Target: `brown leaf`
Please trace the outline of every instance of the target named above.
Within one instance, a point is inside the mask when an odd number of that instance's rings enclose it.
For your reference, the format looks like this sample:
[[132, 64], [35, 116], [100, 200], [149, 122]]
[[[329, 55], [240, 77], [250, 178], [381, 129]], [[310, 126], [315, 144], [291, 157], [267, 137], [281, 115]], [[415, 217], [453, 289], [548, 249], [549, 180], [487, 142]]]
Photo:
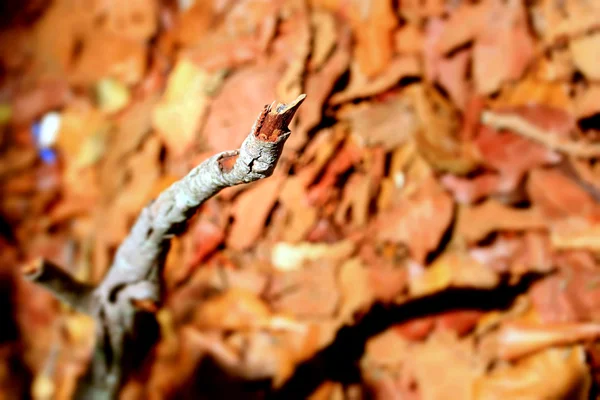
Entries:
[[474, 398], [485, 400], [514, 398], [531, 399], [561, 399], [566, 398], [583, 400], [588, 398], [591, 382], [585, 358], [585, 353], [580, 346], [563, 349], [550, 349], [527, 358], [513, 366], [505, 366], [497, 369], [485, 376], [480, 377], [474, 384], [473, 390]]
[[222, 87], [212, 102], [206, 122], [203, 129], [203, 135], [214, 153], [238, 147], [247, 135], [257, 116], [257, 110], [261, 110], [266, 104], [270, 104], [275, 97], [275, 88], [283, 71], [283, 65], [276, 63], [256, 65], [240, 69], [225, 81]]
[[324, 260], [320, 260], [297, 270], [275, 276], [268, 296], [273, 299], [271, 303], [274, 311], [288, 313], [299, 318], [327, 318], [332, 317], [338, 303], [340, 296], [338, 289], [335, 262]]
[[532, 229], [545, 229], [547, 226], [547, 222], [542, 214], [537, 208], [519, 209], [508, 207], [494, 200], [487, 200], [486, 202], [471, 207], [467, 206], [459, 208], [458, 217], [454, 234], [457, 237], [463, 238], [469, 242], [475, 242], [484, 239], [488, 234], [498, 231], [522, 231]]
[[592, 31], [599, 26], [600, 10], [597, 3], [566, 2], [562, 7], [558, 7], [554, 4], [550, 2], [545, 2], [534, 9], [546, 23], [542, 24], [538, 23], [534, 25], [535, 29], [542, 37], [547, 45], [565, 37], [571, 37], [583, 34]]
[[554, 169], [536, 169], [530, 172], [527, 184], [527, 191], [532, 203], [536, 205], [545, 216], [552, 219], [565, 218], [573, 216], [583, 216], [600, 212], [597, 202], [585, 191], [576, 183], [560, 172]]
[[424, 262], [428, 253], [437, 247], [453, 216], [453, 202], [449, 195], [439, 188], [436, 182], [432, 179], [427, 181], [410, 197], [399, 203], [394, 209], [379, 215], [378, 222], [377, 238], [381, 240], [404, 243], [409, 247], [412, 257], [419, 262]]
[[595, 57], [593, 55], [600, 51], [600, 33], [594, 33], [590, 35], [573, 39], [571, 40], [569, 45], [573, 58], [574, 63], [581, 73], [589, 80], [600, 80], [600, 68]]
[[503, 324], [499, 332], [497, 340], [498, 352], [498, 357], [504, 360], [513, 360], [547, 348], [560, 346], [571, 345], [581, 341], [591, 341], [600, 337], [600, 324], [594, 323], [573, 323], [551, 324], [513, 323]]
[[420, 121], [420, 129], [417, 130], [415, 138], [419, 152], [435, 169], [462, 174], [468, 173], [477, 167], [479, 160], [472, 143], [463, 141], [458, 136], [458, 113], [451, 103], [444, 99], [440, 93], [431, 86], [419, 85], [414, 85], [409, 89], [414, 102], [416, 113]]
[[513, 180], [504, 179], [496, 173], [484, 173], [471, 178], [465, 178], [450, 174], [443, 175], [440, 181], [442, 185], [453, 194], [455, 200], [460, 204], [472, 204], [493, 194], [504, 193], [509, 193], [515, 190], [517, 182]]
[[325, 60], [323, 65], [309, 73], [305, 80], [305, 91], [308, 97], [298, 112], [298, 118], [299, 122], [294, 135], [303, 136], [298, 139], [290, 138], [294, 147], [304, 144], [308, 132], [318, 125], [322, 118], [322, 111], [324, 104], [331, 93], [335, 84], [341, 75], [347, 70], [350, 59], [350, 34], [347, 29], [338, 34], [339, 38], [337, 44], [330, 57]]
[[258, 327], [265, 323], [270, 317], [271, 313], [268, 307], [255, 293], [239, 288], [231, 288], [223, 293], [215, 296], [204, 301], [197, 309], [194, 314], [194, 324], [197, 328], [202, 329], [235, 330], [246, 330], [254, 327]]
[[140, 82], [146, 71], [146, 57], [147, 48], [146, 44], [111, 33], [97, 32], [86, 38], [82, 53], [77, 59], [69, 75], [69, 82], [73, 85], [88, 86], [103, 78], [110, 77], [114, 78], [125, 84], [135, 84]]
[[11, 120], [15, 125], [28, 124], [40, 117], [47, 112], [65, 105], [72, 97], [72, 93], [66, 81], [57, 79], [38, 81], [34, 88], [18, 90], [14, 94], [11, 103], [12, 112], [11, 113]]
[[389, 151], [403, 144], [416, 133], [419, 124], [410, 100], [409, 96], [395, 96], [380, 102], [363, 102], [357, 105], [349, 105], [341, 109], [340, 114], [340, 119], [348, 121], [351, 131], [362, 139], [365, 146], [371, 146], [382, 145], [385, 150]]
[[584, 118], [593, 116], [595, 114], [600, 113], [600, 85], [591, 85], [575, 95], [575, 114], [577, 118]]
[[[469, 339], [458, 340], [455, 334], [445, 331], [441, 331], [429, 337], [425, 343], [419, 343], [411, 347], [406, 357], [408, 372], [414, 376], [418, 386], [421, 399], [430, 400], [445, 398], [450, 393], [453, 398], [462, 399], [468, 399], [473, 398], [473, 383], [484, 374], [484, 369], [482, 363], [478, 361], [474, 353], [473, 342]], [[435, 384], [431, 384], [431, 379], [435, 375]]]
[[234, 219], [226, 241], [227, 246], [235, 250], [244, 250], [249, 248], [254, 245], [259, 238], [265, 227], [265, 222], [279, 195], [279, 191], [286, 177], [282, 174], [277, 174], [266, 180], [260, 181], [245, 191], [236, 199], [232, 209], [232, 215]]
[[[303, 181], [303, 174], [289, 177], [283, 184], [283, 188], [280, 192], [279, 200], [286, 215], [286, 219], [284, 229], [282, 233], [282, 239], [288, 242], [296, 242], [302, 240], [313, 226], [317, 220], [318, 212], [316, 208], [310, 204], [306, 187], [307, 183]], [[310, 177], [313, 176], [312, 172], [305, 169], [303, 170], [310, 172]]]
[[309, 66], [311, 70], [318, 70], [330, 56], [336, 46], [337, 36], [336, 20], [332, 13], [322, 10], [313, 10], [311, 17], [311, 26], [313, 31], [314, 39], [313, 47]]
[[[509, 131], [498, 132], [483, 124], [475, 141], [480, 153], [486, 164], [496, 169], [504, 176], [519, 181], [526, 171], [538, 166], [559, 162], [559, 155], [545, 147], [541, 144], [517, 135]], [[516, 113], [531, 123], [560, 137], [565, 137], [574, 126], [575, 122], [571, 115], [559, 109], [540, 105], [532, 105], [528, 106], [512, 108], [505, 113]], [[527, 154], [527, 157], [522, 157], [521, 154]]]
[[450, 58], [445, 58], [440, 60], [438, 66], [439, 82], [448, 92], [450, 97], [456, 105], [458, 109], [463, 110], [466, 108], [470, 92], [470, 84], [467, 77], [468, 67], [471, 60], [471, 51], [467, 49], [457, 53]]
[[415, 54], [419, 55], [423, 49], [423, 40], [424, 42], [423, 34], [417, 24], [408, 23], [396, 31], [394, 35], [395, 48], [397, 53], [402, 54]]
[[596, 263], [591, 255], [586, 252], [567, 251], [563, 254], [554, 258], [555, 265], [559, 267], [558, 272], [534, 285], [531, 292], [531, 298], [535, 309], [540, 316], [542, 322], [565, 322], [596, 321], [600, 320], [600, 274], [596, 267]]
[[450, 287], [459, 287], [494, 288], [499, 282], [499, 277], [492, 269], [485, 265], [481, 264], [467, 254], [457, 251], [446, 251], [419, 275], [413, 275], [409, 281], [409, 291], [412, 296], [422, 296], [434, 293]]
[[551, 235], [551, 242], [554, 248], [562, 250], [569, 249], [578, 250], [576, 249], [596, 251], [600, 250], [600, 222], [597, 216], [594, 220], [572, 217], [553, 224]]
[[528, 32], [526, 12], [521, 2], [510, 3], [505, 5], [501, 2], [494, 1], [488, 12], [484, 22], [485, 29], [480, 31], [473, 49], [473, 74], [477, 91], [483, 94], [487, 94], [497, 91], [505, 81], [519, 79], [534, 55], [534, 43]]
[[340, 304], [338, 315], [340, 321], [346, 324], [353, 324], [355, 312], [366, 311], [375, 301], [374, 289], [371, 285], [369, 279], [369, 270], [361, 263], [360, 259], [355, 258], [347, 261], [341, 266], [339, 274], [339, 289], [341, 293]]
[[351, 64], [350, 69], [350, 83], [343, 91], [335, 93], [331, 98], [331, 104], [339, 104], [359, 98], [372, 96], [382, 92], [392, 87], [404, 77], [417, 76], [421, 74], [421, 68], [417, 57], [408, 55], [406, 56], [396, 56], [389, 62], [384, 70], [375, 77], [371, 79], [363, 75], [356, 64]]
[[[155, 107], [153, 115], [153, 126], [161, 136], [169, 150], [175, 157], [179, 156], [191, 146], [200, 128], [207, 110], [209, 99], [208, 95], [211, 82], [214, 78], [205, 71], [186, 59], [181, 59], [170, 74], [165, 92], [159, 104]], [[215, 133], [208, 137], [218, 136]]]
[[368, 77], [372, 77], [377, 74], [382, 72], [389, 63], [393, 54], [393, 50], [392, 33], [397, 24], [397, 20], [390, 0], [384, 0], [371, 3], [367, 6], [355, 2], [349, 11], [350, 22], [352, 26], [355, 40], [354, 57], [357, 62], [362, 74]]

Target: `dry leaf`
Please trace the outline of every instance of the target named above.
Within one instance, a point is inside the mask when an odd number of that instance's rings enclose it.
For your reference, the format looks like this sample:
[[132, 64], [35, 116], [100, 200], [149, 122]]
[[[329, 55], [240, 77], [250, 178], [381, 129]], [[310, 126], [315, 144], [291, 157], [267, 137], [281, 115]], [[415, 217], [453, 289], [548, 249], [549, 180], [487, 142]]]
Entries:
[[331, 318], [338, 306], [340, 296], [337, 283], [337, 275], [335, 265], [340, 261], [332, 261], [321, 258], [321, 259], [294, 271], [279, 274], [274, 277], [267, 296], [272, 299], [270, 302], [272, 307], [275, 311], [293, 315], [300, 319], [305, 318], [313, 319]]
[[146, 57], [147, 48], [146, 44], [114, 34], [108, 33], [96, 32], [85, 39], [85, 46], [69, 74], [69, 82], [74, 85], [83, 86], [89, 86], [104, 78], [114, 78], [125, 84], [131, 85], [140, 82], [146, 71]]
[[364, 102], [357, 105], [350, 105], [342, 108], [340, 112], [340, 119], [347, 120], [350, 126], [351, 132], [359, 136], [362, 140], [365, 146], [373, 146], [382, 145], [385, 150], [389, 151], [403, 144], [416, 133], [419, 123], [414, 111], [409, 96], [396, 96], [381, 102]]
[[[327, 99], [330, 95], [336, 83], [341, 75], [347, 70], [350, 59], [350, 34], [348, 30], [345, 30], [338, 35], [339, 39], [336, 48], [331, 55], [319, 69], [313, 71], [305, 78], [305, 91], [308, 97], [298, 112], [298, 116], [299, 122], [295, 134], [290, 139], [291, 145], [295, 148], [304, 144], [307, 133], [318, 125], [322, 118], [322, 110]], [[298, 134], [298, 138], [294, 137]]]
[[352, 26], [355, 40], [354, 57], [357, 62], [361, 72], [367, 77], [372, 77], [384, 70], [391, 60], [393, 53], [393, 41], [392, 33], [397, 24], [397, 20], [394, 14], [391, 0], [381, 0], [369, 3], [355, 2], [349, 10], [349, 19]]
[[295, 245], [288, 244], [282, 242], [278, 243], [273, 246], [271, 261], [274, 267], [282, 271], [291, 271], [299, 269], [307, 262], [327, 259], [330, 260], [342, 260], [352, 254], [355, 247], [353, 242], [349, 241], [341, 241], [334, 244], [327, 244], [319, 243], [315, 244], [309, 243], [302, 243]]
[[593, 222], [589, 219], [572, 217], [553, 224], [551, 232], [551, 243], [554, 248], [558, 250], [565, 250], [569, 249], [576, 250], [583, 250], [600, 251], [600, 222], [597, 217]]
[[588, 368], [585, 361], [585, 354], [582, 348], [578, 346], [565, 349], [550, 349], [525, 359], [513, 366], [507, 366], [495, 370], [485, 376], [479, 378], [474, 384], [474, 398], [480, 400], [505, 399], [509, 398], [530, 399], [575, 399], [582, 400], [587, 399], [591, 385], [591, 381]]
[[277, 174], [267, 180], [261, 181], [244, 191], [236, 200], [232, 209], [232, 215], [234, 220], [226, 241], [227, 246], [235, 250], [244, 250], [254, 245], [259, 238], [265, 227], [265, 222], [279, 195], [279, 191], [286, 177], [282, 174]]
[[239, 288], [231, 288], [223, 293], [215, 296], [204, 301], [196, 310], [193, 318], [194, 326], [200, 329], [239, 330], [245, 330], [264, 325], [271, 315], [269, 308], [255, 293]]
[[[209, 92], [213, 78], [207, 72], [185, 59], [181, 59], [177, 64], [168, 79], [166, 90], [160, 102], [155, 107], [153, 115], [153, 126], [160, 135], [169, 150], [176, 156], [180, 155], [191, 146], [199, 131], [208, 106]], [[212, 133], [211, 137], [217, 135]]]
[[600, 324], [594, 323], [574, 323], [552, 324], [512, 323], [507, 323], [501, 327], [497, 337], [498, 357], [504, 360], [513, 360], [547, 348], [560, 346], [571, 345], [581, 341], [592, 341], [596, 339], [600, 336]]
[[319, 10], [313, 10], [311, 17], [311, 26], [314, 32], [313, 34], [314, 40], [313, 47], [309, 66], [311, 70], [318, 70], [325, 62], [329, 57], [336, 45], [337, 40], [336, 23], [335, 17], [330, 12]]
[[420, 54], [423, 49], [423, 42], [424, 40], [422, 32], [416, 24], [408, 23], [396, 31], [394, 35], [395, 49], [400, 54]]
[[534, 205], [547, 217], [552, 219], [565, 218], [573, 216], [584, 216], [600, 212], [598, 205], [594, 198], [579, 185], [557, 170], [535, 169], [529, 173], [529, 178], [527, 182], [527, 190], [529, 197]]
[[600, 68], [594, 55], [600, 51], [600, 33], [594, 33], [590, 35], [573, 39], [570, 42], [569, 46], [573, 56], [573, 60], [576, 66], [587, 79], [595, 81], [596, 80], [600, 80]]
[[412, 296], [422, 296], [434, 293], [450, 287], [458, 287], [493, 288], [499, 283], [499, 277], [491, 268], [478, 262], [467, 254], [457, 251], [450, 252], [446, 251], [419, 275], [413, 275], [409, 281], [409, 291]]
[[474, 46], [473, 55], [473, 74], [476, 88], [479, 93], [488, 94], [497, 91], [504, 81], [519, 79], [534, 55], [534, 42], [528, 32], [526, 12], [521, 2], [513, 2], [505, 4], [499, 1], [494, 0], [482, 24], [486, 27], [480, 31]]
[[353, 62], [350, 66], [350, 81], [348, 86], [342, 91], [335, 93], [331, 98], [331, 104], [339, 104], [359, 98], [373, 96], [392, 87], [404, 77], [412, 77], [420, 75], [421, 68], [417, 57], [411, 56], [397, 56], [390, 61], [384, 70], [375, 77], [371, 79], [362, 74], [357, 65]]
[[458, 128], [458, 113], [449, 102], [445, 100], [437, 90], [430, 86], [414, 85], [410, 89], [410, 94], [413, 98], [417, 116], [420, 120], [420, 126], [415, 137], [419, 153], [436, 169], [461, 174], [466, 174], [477, 167], [479, 160], [474, 146], [469, 142], [464, 142], [457, 136]]
[[553, 322], [565, 322], [596, 321], [600, 320], [600, 274], [597, 269], [595, 259], [587, 252], [568, 251], [554, 257], [554, 262], [559, 268], [556, 273], [535, 284], [531, 291], [531, 299], [535, 309], [540, 316], [541, 321], [546, 323]]
[[533, 229], [545, 229], [547, 226], [547, 222], [541, 212], [536, 208], [518, 209], [508, 207], [494, 200], [488, 200], [479, 205], [459, 207], [459, 210], [454, 235], [470, 242], [475, 242], [483, 239], [492, 232], [501, 231], [521, 231]]
[[[458, 340], [455, 334], [445, 331], [441, 331], [432, 336], [423, 344], [414, 344], [406, 356], [408, 371], [415, 377], [419, 390], [420, 398], [424, 400], [432, 400], [445, 398], [451, 393], [452, 398], [461, 399], [473, 399], [473, 385], [477, 379], [483, 376], [484, 370], [482, 363], [477, 359], [474, 353], [473, 343], [470, 338]], [[435, 384], [432, 384], [432, 377], [435, 377]]]
[[239, 70], [225, 81], [219, 92], [211, 103], [210, 111], [203, 129], [203, 136], [210, 146], [212, 152], [219, 152], [238, 147], [247, 135], [259, 112], [266, 104], [270, 104], [275, 97], [275, 88], [283, 71], [280, 65], [273, 63], [265, 65], [258, 65], [245, 68]]
[[424, 262], [428, 253], [437, 247], [453, 216], [453, 202], [449, 195], [439, 188], [434, 180], [429, 180], [411, 197], [401, 202], [393, 209], [379, 215], [378, 222], [377, 239], [406, 244], [409, 248], [413, 257], [419, 262]]

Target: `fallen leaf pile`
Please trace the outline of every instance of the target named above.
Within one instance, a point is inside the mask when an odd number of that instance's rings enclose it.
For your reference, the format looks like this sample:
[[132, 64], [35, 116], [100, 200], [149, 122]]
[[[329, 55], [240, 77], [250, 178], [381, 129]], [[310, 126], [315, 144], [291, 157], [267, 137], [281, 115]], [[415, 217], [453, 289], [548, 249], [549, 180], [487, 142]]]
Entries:
[[[122, 389], [123, 399], [309, 397], [315, 399], [366, 398], [391, 399], [588, 399], [600, 390], [600, 166], [600, 2], [576, 0], [393, 1], [389, 0], [269, 0], [87, 1], [55, 0], [5, 8], [0, 36], [0, 276], [3, 328], [0, 334], [0, 392], [3, 398], [70, 399], [91, 355], [94, 324], [17, 275], [20, 264], [35, 256], [49, 258], [83, 281], [99, 282], [140, 210], [159, 193], [213, 153], [239, 147], [263, 105], [308, 94], [291, 126], [293, 132], [274, 175], [265, 181], [227, 189], [206, 203], [173, 244], [163, 270], [165, 300], [155, 313], [162, 335], [140, 370], [129, 376]], [[417, 301], [427, 301], [421, 312], [402, 313]], [[511, 301], [493, 303], [508, 293]]]

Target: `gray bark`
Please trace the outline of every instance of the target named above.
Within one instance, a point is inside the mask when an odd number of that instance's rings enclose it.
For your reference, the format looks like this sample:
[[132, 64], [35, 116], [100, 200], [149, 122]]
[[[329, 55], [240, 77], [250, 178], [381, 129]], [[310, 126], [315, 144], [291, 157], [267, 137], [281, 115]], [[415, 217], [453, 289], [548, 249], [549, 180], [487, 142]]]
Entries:
[[96, 348], [87, 374], [78, 386], [77, 398], [88, 399], [111, 399], [116, 397], [121, 384], [131, 368], [135, 342], [147, 333], [138, 330], [138, 322], [147, 323], [155, 320], [147, 311], [136, 307], [136, 299], [160, 303], [162, 299], [160, 275], [172, 237], [180, 232], [187, 221], [203, 203], [224, 188], [269, 177], [275, 169], [285, 143], [290, 134], [289, 123], [306, 96], [302, 95], [289, 104], [270, 104], [260, 113], [249, 134], [238, 150], [224, 152], [211, 157], [193, 169], [183, 178], [164, 191], [142, 211], [129, 234], [117, 251], [114, 261], [102, 282], [95, 288], [75, 280], [66, 272], [50, 262], [44, 260], [29, 264], [24, 271], [26, 277], [50, 290], [57, 297], [76, 309], [92, 316], [96, 322]]

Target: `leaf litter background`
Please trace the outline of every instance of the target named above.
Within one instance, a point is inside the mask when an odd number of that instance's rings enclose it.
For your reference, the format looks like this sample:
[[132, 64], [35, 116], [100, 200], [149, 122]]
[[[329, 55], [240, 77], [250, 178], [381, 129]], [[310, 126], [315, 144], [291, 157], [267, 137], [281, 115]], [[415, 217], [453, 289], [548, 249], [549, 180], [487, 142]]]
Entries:
[[262, 107], [273, 100], [288, 101], [305, 92], [308, 96], [293, 124], [293, 132], [275, 174], [267, 180], [223, 191], [191, 219], [187, 233], [175, 240], [164, 270], [166, 301], [155, 311], [162, 336], [140, 371], [124, 385], [122, 399], [202, 398], [233, 397], [428, 399], [584, 399], [597, 396], [600, 349], [594, 342], [600, 335], [600, 142], [600, 63], [600, 4], [591, 1], [329, 0], [99, 1], [4, 2], [1, 34], [0, 147], [2, 314], [0, 384], [3, 398], [69, 399], [89, 359], [94, 337], [91, 321], [56, 302], [49, 293], [19, 278], [18, 267], [29, 258], [42, 255], [62, 265], [81, 279], [98, 282], [141, 207], [211, 153], [238, 147]]

